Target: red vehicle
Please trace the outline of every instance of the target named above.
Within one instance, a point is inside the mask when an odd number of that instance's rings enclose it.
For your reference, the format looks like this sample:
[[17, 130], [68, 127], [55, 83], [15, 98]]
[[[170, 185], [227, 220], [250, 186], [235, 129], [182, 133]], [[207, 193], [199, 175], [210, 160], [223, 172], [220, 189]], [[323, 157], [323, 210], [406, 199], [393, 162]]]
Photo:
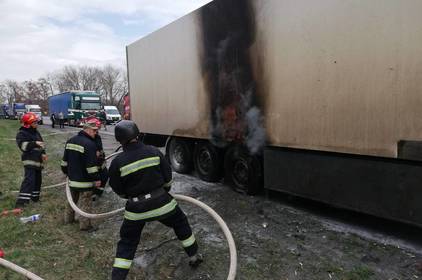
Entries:
[[123, 99], [124, 105], [124, 110], [123, 119], [128, 120], [130, 119], [130, 98], [128, 94], [126, 94]]

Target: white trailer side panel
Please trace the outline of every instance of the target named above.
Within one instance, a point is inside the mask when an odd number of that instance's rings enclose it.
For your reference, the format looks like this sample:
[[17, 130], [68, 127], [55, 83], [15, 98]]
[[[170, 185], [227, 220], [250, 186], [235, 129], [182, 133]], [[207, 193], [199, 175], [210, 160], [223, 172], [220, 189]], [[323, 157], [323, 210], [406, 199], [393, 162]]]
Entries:
[[[258, 93], [263, 103], [262, 109], [268, 143], [277, 146], [390, 157], [397, 157], [397, 142], [401, 140], [422, 140], [422, 29], [422, 1], [416, 0], [316, 0], [252, 0], [256, 30], [250, 52]], [[133, 118], [144, 132], [202, 138], [209, 138], [210, 124], [210, 99], [207, 90], [207, 78], [203, 71], [203, 62], [204, 35], [201, 28], [201, 13], [197, 10], [160, 30], [128, 46], [128, 69]], [[215, 1], [207, 5], [215, 5]]]
[[414, 0], [373, 0], [369, 1], [341, 0], [295, 1], [263, 0], [257, 2], [258, 24], [257, 38], [258, 52], [261, 56], [264, 72], [258, 73], [262, 78], [257, 79], [267, 81], [265, 94], [266, 124], [268, 135], [273, 145], [393, 157], [397, 157], [397, 141], [402, 140], [422, 140], [422, 52], [420, 48], [422, 44], [422, 1]]
[[167, 135], [174, 135], [204, 138], [208, 137], [208, 112], [207, 99], [202, 81], [199, 60], [198, 47], [198, 24], [194, 14], [190, 14], [132, 44], [127, 47], [128, 69], [132, 115], [133, 120], [138, 123], [143, 132]]

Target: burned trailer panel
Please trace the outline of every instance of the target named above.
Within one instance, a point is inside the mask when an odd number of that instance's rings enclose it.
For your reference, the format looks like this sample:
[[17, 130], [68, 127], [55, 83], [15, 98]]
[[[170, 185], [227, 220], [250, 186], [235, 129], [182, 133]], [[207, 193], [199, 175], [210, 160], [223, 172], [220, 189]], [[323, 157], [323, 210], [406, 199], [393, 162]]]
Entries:
[[260, 152], [265, 144], [266, 138], [261, 106], [258, 94], [258, 82], [255, 77], [251, 56], [251, 49], [255, 42], [255, 14], [252, 1], [218, 0], [200, 10], [200, 22], [202, 34], [202, 53], [201, 57], [203, 76], [206, 82], [206, 88], [210, 101], [211, 141], [221, 146], [228, 142], [235, 142], [244, 144], [252, 154]]
[[[190, 14], [132, 44], [127, 47], [129, 86], [132, 104], [132, 116], [149, 139], [176, 139], [173, 150], [185, 150], [184, 157], [195, 158], [195, 143], [201, 143], [203, 155], [211, 155], [224, 167], [226, 177], [237, 168], [226, 168], [227, 161], [241, 167], [239, 181], [248, 180], [252, 170], [260, 170], [256, 159], [262, 159], [265, 188], [290, 193], [341, 207], [422, 226], [422, 209], [417, 203], [422, 197], [421, 178], [422, 108], [422, 53], [418, 50], [422, 42], [422, 19], [418, 12], [422, 7], [422, 2], [417, 0], [398, 1], [392, 0], [357, 1], [351, 0], [323, 0], [313, 1], [297, 0], [215, 0]], [[206, 140], [220, 149], [214, 149], [203, 144]], [[242, 156], [241, 164], [236, 164], [238, 154]], [[178, 170], [188, 170], [186, 164]], [[245, 146], [251, 155], [245, 155]]]

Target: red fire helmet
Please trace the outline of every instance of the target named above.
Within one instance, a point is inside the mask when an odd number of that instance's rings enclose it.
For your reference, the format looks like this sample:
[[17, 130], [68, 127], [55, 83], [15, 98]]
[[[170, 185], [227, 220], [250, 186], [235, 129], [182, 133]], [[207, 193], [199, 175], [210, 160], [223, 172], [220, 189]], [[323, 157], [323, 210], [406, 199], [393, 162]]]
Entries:
[[28, 128], [32, 125], [31, 124], [38, 121], [38, 118], [34, 113], [30, 112], [28, 113], [26, 113], [22, 116], [21, 121], [23, 123], [23, 127]]
[[101, 121], [98, 119], [94, 117], [89, 117], [91, 118], [87, 118], [86, 122], [86, 126], [89, 127], [91, 127], [95, 125], [95, 128], [96, 126], [99, 130], [101, 127]]

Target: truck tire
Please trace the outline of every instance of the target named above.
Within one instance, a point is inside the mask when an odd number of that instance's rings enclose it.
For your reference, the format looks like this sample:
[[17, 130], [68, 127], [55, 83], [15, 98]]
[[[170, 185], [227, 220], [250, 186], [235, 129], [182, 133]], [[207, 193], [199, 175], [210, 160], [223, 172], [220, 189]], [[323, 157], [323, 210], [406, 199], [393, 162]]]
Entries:
[[210, 143], [205, 141], [201, 141], [195, 146], [193, 159], [195, 170], [197, 173], [199, 178], [205, 181], [210, 182], [215, 182], [221, 179], [223, 171], [222, 165], [223, 161], [220, 150], [214, 146]]
[[263, 188], [263, 180], [261, 159], [257, 156], [250, 155], [247, 149], [241, 146], [236, 145], [229, 148], [225, 155], [224, 161], [225, 177], [225, 182], [233, 188], [237, 192], [253, 195], [259, 193]]
[[184, 174], [192, 172], [192, 165], [193, 167], [192, 158], [192, 146], [190, 142], [186, 140], [178, 138], [172, 138], [168, 145], [168, 158], [172, 167], [176, 172]]

